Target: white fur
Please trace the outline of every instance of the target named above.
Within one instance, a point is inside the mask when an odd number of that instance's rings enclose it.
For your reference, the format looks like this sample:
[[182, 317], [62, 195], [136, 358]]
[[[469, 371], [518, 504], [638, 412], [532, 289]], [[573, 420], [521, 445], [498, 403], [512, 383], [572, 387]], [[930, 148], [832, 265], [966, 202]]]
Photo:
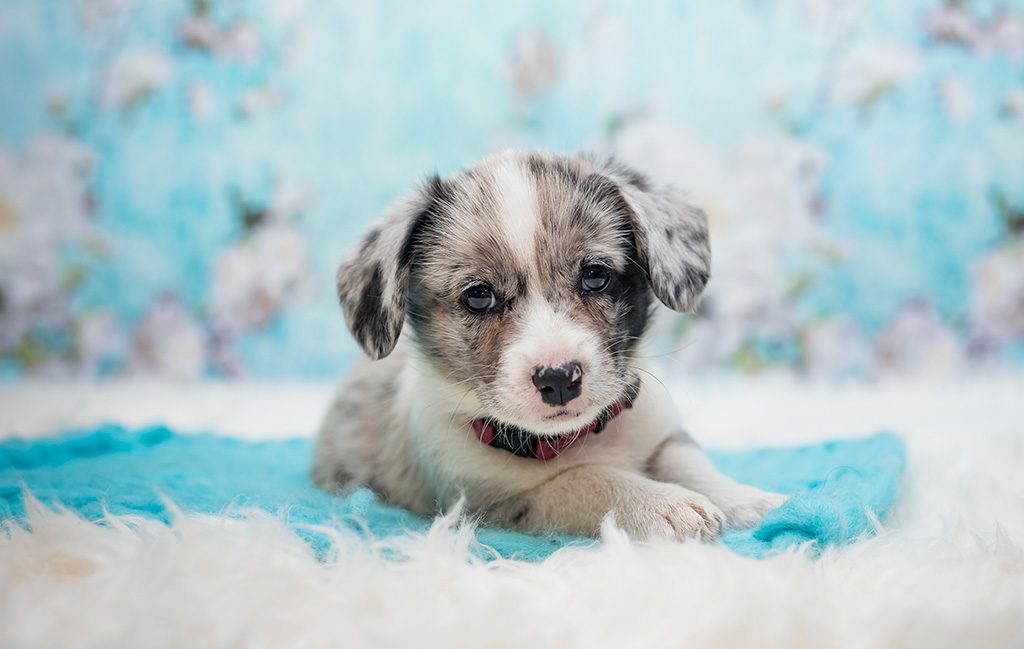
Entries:
[[505, 238], [523, 266], [532, 269], [535, 265], [535, 252], [536, 230], [538, 222], [538, 199], [535, 185], [521, 164], [515, 159], [501, 159], [496, 157], [497, 162], [492, 171], [495, 186], [501, 193], [496, 203], [502, 211], [501, 221], [504, 227]]
[[[902, 498], [880, 536], [811, 559], [795, 553], [758, 562], [738, 557], [720, 547], [698, 543], [631, 544], [612, 531], [599, 549], [562, 551], [538, 566], [505, 561], [484, 564], [469, 557], [469, 531], [442, 518], [428, 536], [400, 541], [406, 561], [390, 561], [365, 543], [339, 536], [336, 555], [323, 564], [273, 516], [254, 514], [244, 520], [184, 515], [171, 528], [146, 520], [116, 519], [107, 527], [85, 523], [69, 514], [34, 514], [34, 533], [0, 534], [0, 646], [5, 647], [439, 647], [741, 647], [1011, 647], [1024, 642], [1024, 473], [1020, 470], [1024, 445], [1024, 379], [1012, 378], [949, 384], [923, 383], [833, 388], [789, 382], [686, 384], [672, 390], [710, 446], [739, 446], [805, 442], [892, 426], [907, 438], [910, 464]], [[54, 429], [119, 419], [135, 425], [164, 420], [187, 430], [217, 429], [260, 439], [314, 430], [333, 385], [222, 385], [198, 386], [0, 386], [0, 436], [22, 431], [35, 436]]]
[[[593, 420], [608, 403], [614, 399], [614, 394], [597, 394], [598, 402], [591, 403], [593, 380], [589, 374], [599, 361], [600, 346], [596, 336], [588, 332], [570, 317], [556, 312], [548, 301], [538, 296], [533, 296], [525, 310], [523, 329], [510, 345], [503, 351], [501, 365], [504, 369], [500, 378], [502, 384], [501, 391], [508, 395], [509, 403], [522, 404], [516, 420], [535, 432], [564, 432], [580, 428]], [[558, 367], [574, 361], [580, 363], [584, 373], [581, 395], [565, 406], [570, 410], [580, 412], [578, 420], [549, 425], [542, 418], [551, 413], [552, 407], [542, 401], [540, 394], [532, 382], [532, 375], [536, 367]], [[610, 359], [601, 357], [600, 362], [608, 364]]]

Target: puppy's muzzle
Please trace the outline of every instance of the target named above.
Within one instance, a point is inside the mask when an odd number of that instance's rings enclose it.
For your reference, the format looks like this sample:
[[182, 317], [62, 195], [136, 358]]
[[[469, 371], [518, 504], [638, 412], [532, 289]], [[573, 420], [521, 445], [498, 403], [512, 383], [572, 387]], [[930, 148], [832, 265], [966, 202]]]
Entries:
[[535, 368], [532, 378], [533, 383], [540, 393], [544, 403], [553, 406], [562, 406], [579, 397], [582, 392], [582, 368], [578, 362], [573, 361], [558, 367], [541, 367]]

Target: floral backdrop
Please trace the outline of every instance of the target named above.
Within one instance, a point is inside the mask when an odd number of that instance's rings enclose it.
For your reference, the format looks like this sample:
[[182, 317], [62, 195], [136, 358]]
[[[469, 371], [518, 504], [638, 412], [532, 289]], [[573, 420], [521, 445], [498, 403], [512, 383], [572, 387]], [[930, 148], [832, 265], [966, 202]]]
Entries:
[[356, 353], [333, 297], [333, 271], [342, 254], [380, 210], [427, 172], [451, 172], [489, 152], [511, 146], [612, 152], [651, 175], [687, 188], [710, 214], [715, 260], [709, 292], [698, 315], [669, 317], [660, 324], [676, 368], [792, 371], [818, 377], [956, 373], [976, 368], [1024, 366], [1024, 3], [959, 1], [733, 0], [718, 2], [331, 2], [311, 0], [4, 0], [0, 19], [0, 376], [324, 377], [339, 374]]

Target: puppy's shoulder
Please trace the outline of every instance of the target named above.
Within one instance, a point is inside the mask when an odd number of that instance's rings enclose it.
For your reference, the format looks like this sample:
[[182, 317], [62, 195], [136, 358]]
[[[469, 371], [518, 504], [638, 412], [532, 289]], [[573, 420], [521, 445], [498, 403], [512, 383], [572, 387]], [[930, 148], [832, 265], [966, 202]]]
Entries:
[[400, 411], [401, 400], [397, 398], [402, 370], [407, 361], [406, 352], [399, 347], [387, 358], [375, 361], [361, 359], [354, 364], [326, 414], [317, 437], [312, 479], [321, 487], [336, 490], [358, 485], [369, 485], [390, 500], [415, 508], [416, 492], [423, 488], [417, 477], [409, 446], [405, 420]]

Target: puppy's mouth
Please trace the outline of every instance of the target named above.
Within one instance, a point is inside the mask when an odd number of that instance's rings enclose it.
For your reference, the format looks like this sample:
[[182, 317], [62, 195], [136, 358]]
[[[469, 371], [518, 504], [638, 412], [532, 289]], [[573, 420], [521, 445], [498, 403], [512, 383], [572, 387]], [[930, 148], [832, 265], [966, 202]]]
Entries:
[[493, 421], [500, 421], [502, 426], [519, 428], [539, 437], [555, 437], [575, 432], [584, 428], [596, 421], [603, 420], [609, 410], [622, 403], [631, 403], [637, 396], [640, 385], [639, 379], [635, 379], [616, 400], [606, 404], [580, 404], [577, 408], [561, 407], [532, 419], [532, 426], [529, 419], [524, 418], [517, 421], [510, 421], [503, 418], [484, 418]]
[[[492, 419], [482, 418], [473, 419], [470, 423], [477, 438], [484, 444], [508, 451], [520, 457], [549, 460], [587, 436], [601, 433], [609, 421], [619, 415], [623, 410], [632, 408], [640, 384], [636, 384], [629, 389], [621, 399], [602, 410], [598, 416], [587, 424], [563, 434], [547, 434], [526, 430], [517, 426], [505, 424]], [[543, 418], [549, 422], [558, 418], [577, 418], [583, 413], [562, 409]]]
[[567, 421], [578, 418], [583, 414], [583, 410], [576, 410], [562, 409], [554, 413], [547, 415], [542, 418], [546, 421]]

